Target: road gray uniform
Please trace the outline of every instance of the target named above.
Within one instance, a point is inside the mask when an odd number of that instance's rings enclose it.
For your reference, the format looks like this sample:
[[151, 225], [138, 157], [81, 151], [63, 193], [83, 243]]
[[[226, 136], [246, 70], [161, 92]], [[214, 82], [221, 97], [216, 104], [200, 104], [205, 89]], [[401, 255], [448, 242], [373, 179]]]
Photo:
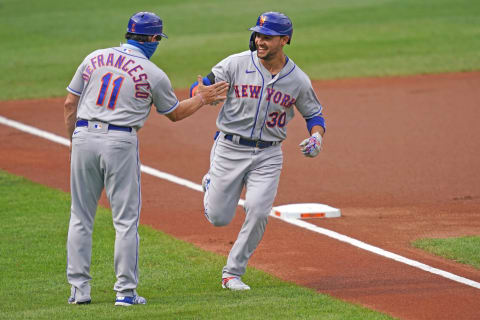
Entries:
[[[247, 263], [263, 236], [268, 218], [276, 195], [283, 161], [281, 143], [286, 137], [287, 124], [294, 117], [294, 106], [306, 120], [321, 115], [322, 107], [316, 96], [309, 77], [289, 58], [280, 73], [274, 76], [260, 63], [256, 51], [246, 51], [228, 57], [216, 65], [212, 70], [215, 77], [215, 82], [224, 80], [231, 85], [225, 102], [219, 113], [216, 124], [220, 131], [211, 150], [209, 176], [209, 180], [204, 197], [205, 215], [210, 222], [217, 226], [227, 225], [233, 218], [243, 187], [247, 187], [245, 203], [246, 218], [235, 243], [230, 251], [226, 265], [223, 269], [223, 278], [244, 275]], [[273, 145], [256, 147], [239, 144], [239, 139], [261, 140]]]
[[104, 187], [112, 209], [113, 223], [116, 231], [114, 263], [117, 280], [114, 286], [117, 296], [131, 296], [138, 284], [138, 258], [139, 236], [137, 231], [141, 207], [140, 176], [140, 164], [136, 131], [142, 127], [150, 112], [152, 103], [156, 106], [158, 113], [165, 114], [172, 112], [179, 104], [167, 75], [147, 58], [140, 49], [125, 43], [120, 47], [97, 50], [88, 55], [79, 67], [67, 89], [70, 93], [80, 96], [77, 112], [77, 126], [73, 134], [71, 160], [71, 213], [67, 246], [67, 278], [76, 294], [77, 300], [82, 301], [90, 297], [90, 269], [93, 226], [98, 200]]

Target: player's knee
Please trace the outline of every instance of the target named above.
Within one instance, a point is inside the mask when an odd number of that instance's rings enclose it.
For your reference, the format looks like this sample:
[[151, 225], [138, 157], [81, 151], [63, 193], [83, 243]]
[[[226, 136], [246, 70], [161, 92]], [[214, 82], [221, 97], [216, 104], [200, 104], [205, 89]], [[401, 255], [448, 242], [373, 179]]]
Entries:
[[210, 219], [209, 220], [214, 226], [219, 227], [228, 225], [231, 221], [232, 220], [228, 218], [223, 216], [215, 216], [211, 217], [209, 214]]
[[257, 225], [265, 225], [267, 222], [269, 213], [268, 212], [254, 211], [252, 212], [248, 212], [249, 219], [254, 220]]
[[250, 202], [251, 203], [245, 203], [245, 210], [248, 216], [252, 219], [258, 220], [260, 222], [267, 220], [271, 210], [271, 208], [269, 209], [264, 206], [263, 203], [258, 203], [256, 206], [254, 203]]
[[233, 217], [228, 216], [221, 212], [212, 210], [205, 210], [205, 215], [208, 221], [213, 225], [219, 227], [228, 225], [231, 221]]
[[215, 205], [211, 205], [211, 201], [204, 201], [204, 212], [207, 219], [211, 224], [218, 227], [225, 226], [229, 224], [233, 218], [235, 214], [236, 207], [226, 203], [216, 203]]

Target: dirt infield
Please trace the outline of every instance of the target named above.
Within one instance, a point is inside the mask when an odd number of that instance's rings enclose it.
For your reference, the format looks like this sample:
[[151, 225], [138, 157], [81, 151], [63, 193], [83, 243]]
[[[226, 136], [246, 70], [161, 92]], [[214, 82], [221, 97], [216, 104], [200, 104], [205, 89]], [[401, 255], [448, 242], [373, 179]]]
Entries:
[[[480, 79], [480, 72], [388, 78], [356, 79], [315, 82], [316, 91], [325, 108], [327, 130], [321, 155], [315, 159], [304, 158], [296, 146], [307, 134], [304, 122], [298, 115], [289, 126], [288, 137], [283, 145], [285, 164], [275, 205], [305, 202], [323, 203], [342, 209], [342, 218], [308, 221], [317, 225], [343, 234], [406, 257], [475, 281], [480, 282], [480, 271], [473, 268], [427, 254], [410, 246], [410, 241], [424, 237], [448, 237], [480, 234]], [[441, 277], [382, 257], [316, 233], [292, 226], [276, 219], [270, 219], [264, 239], [249, 264], [287, 280], [348, 301], [358, 303], [403, 319], [479, 319], [480, 290]], [[159, 229], [202, 248], [226, 255], [236, 237], [242, 221], [243, 212], [238, 208], [236, 217], [230, 226], [221, 228], [212, 227], [203, 217], [201, 193], [143, 174], [142, 179], [143, 205], [141, 222]], [[141, 160], [144, 164], [198, 183], [208, 168], [208, 158], [215, 127], [216, 108], [208, 107], [180, 123], [173, 123], [153, 112], [143, 129], [139, 132]], [[0, 124], [0, 168], [49, 186], [69, 191], [69, 154], [67, 148]], [[63, 121], [63, 99], [0, 102], [0, 115], [66, 137]], [[183, 91], [178, 93], [179, 97], [186, 97]], [[249, 283], [255, 290], [255, 283]]]

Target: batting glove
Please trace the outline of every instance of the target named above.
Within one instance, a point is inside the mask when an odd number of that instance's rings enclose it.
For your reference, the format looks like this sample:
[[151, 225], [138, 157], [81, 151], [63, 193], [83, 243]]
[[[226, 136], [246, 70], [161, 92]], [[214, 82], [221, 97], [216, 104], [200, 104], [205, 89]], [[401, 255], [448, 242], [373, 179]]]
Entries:
[[307, 157], [312, 157], [312, 158], [317, 156], [321, 150], [322, 144], [322, 137], [319, 132], [315, 132], [312, 136], [302, 141], [299, 145], [301, 148], [301, 152]]

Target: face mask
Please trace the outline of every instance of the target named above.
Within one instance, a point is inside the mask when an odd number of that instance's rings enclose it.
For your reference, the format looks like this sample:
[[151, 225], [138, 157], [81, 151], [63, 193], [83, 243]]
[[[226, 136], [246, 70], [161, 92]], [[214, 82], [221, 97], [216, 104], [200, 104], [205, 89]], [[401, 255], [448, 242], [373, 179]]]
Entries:
[[140, 48], [147, 57], [149, 60], [154, 53], [158, 45], [158, 42], [149, 42], [141, 43], [137, 41], [133, 40], [127, 40], [127, 43], [136, 47]]

